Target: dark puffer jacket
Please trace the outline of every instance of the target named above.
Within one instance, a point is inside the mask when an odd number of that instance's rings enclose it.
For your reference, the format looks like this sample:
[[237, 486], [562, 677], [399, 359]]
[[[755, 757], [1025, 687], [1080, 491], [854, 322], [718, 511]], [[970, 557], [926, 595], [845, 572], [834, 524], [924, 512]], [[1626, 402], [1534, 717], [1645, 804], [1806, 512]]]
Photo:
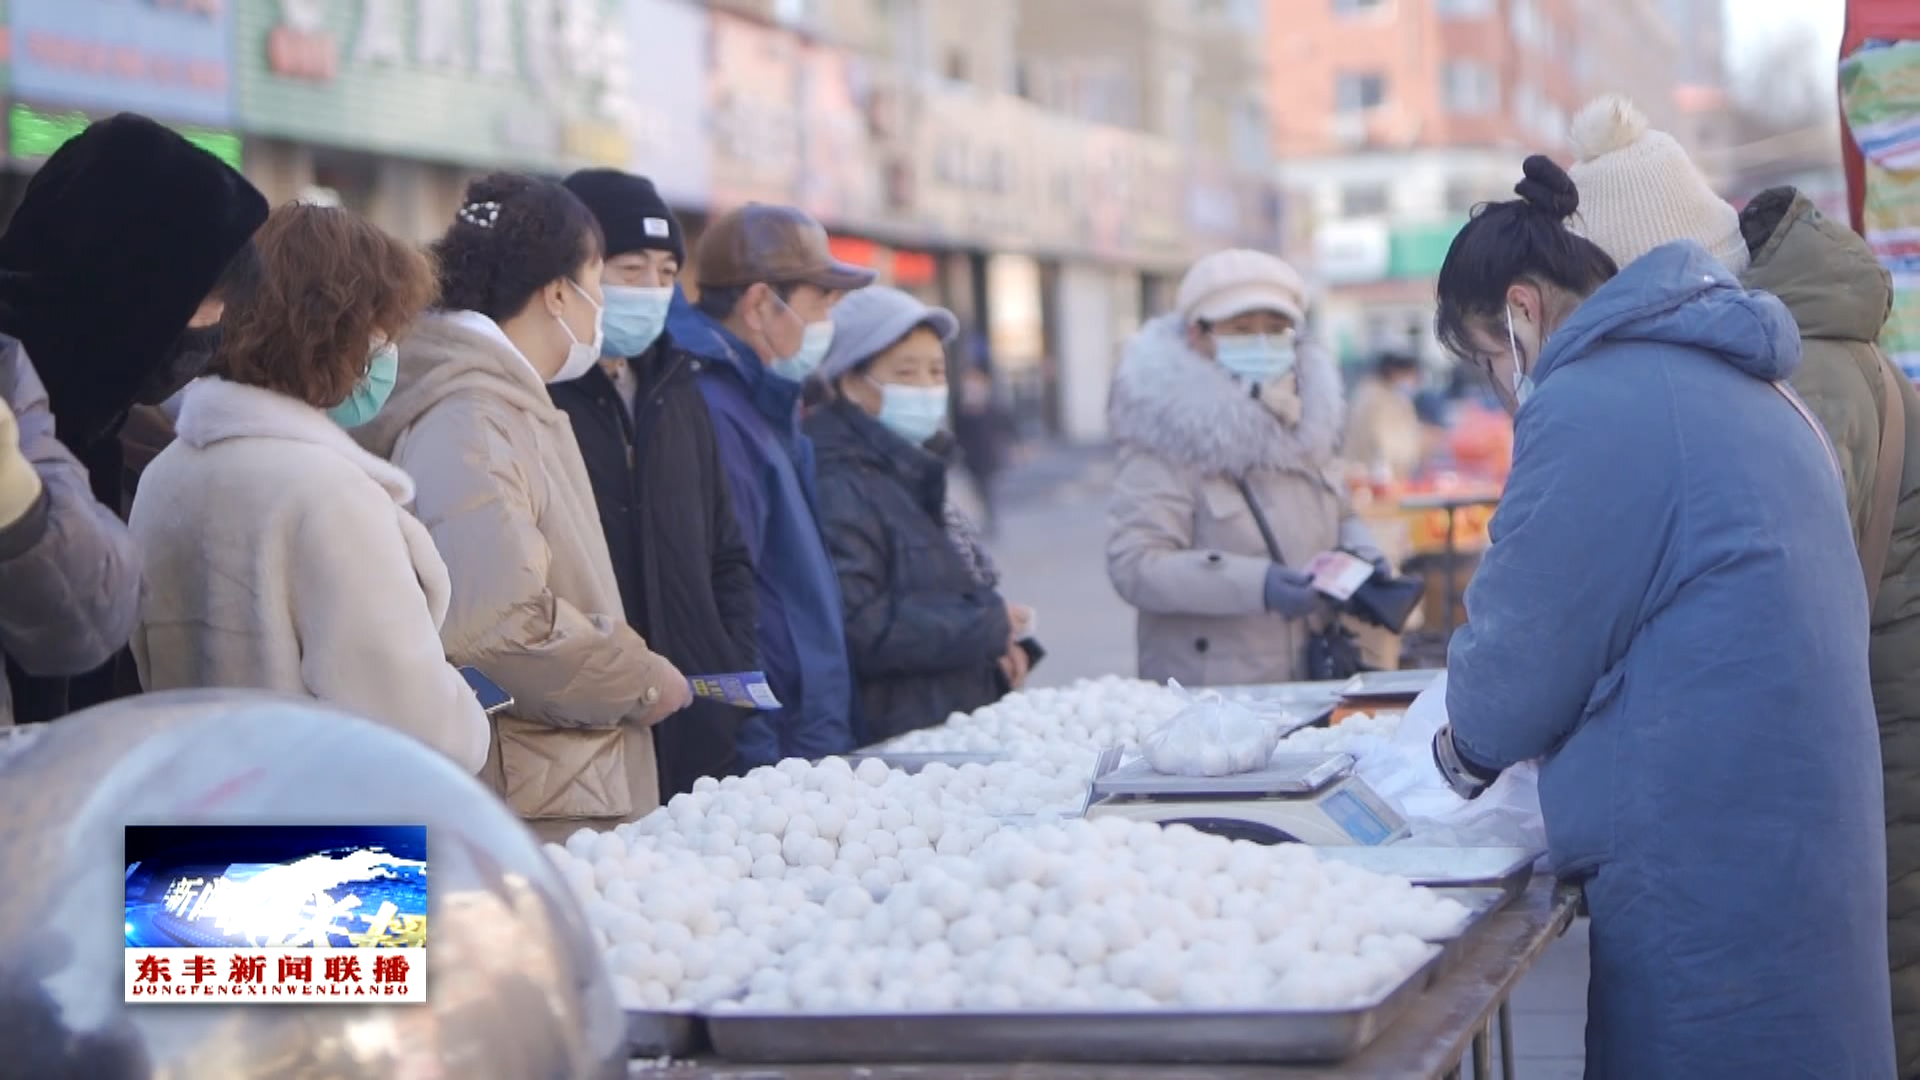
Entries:
[[[757, 604], [753, 564], [732, 505], [727, 479], [719, 460], [712, 423], [696, 378], [704, 362], [675, 348], [664, 337], [644, 355], [629, 362], [639, 385], [633, 410], [629, 412], [612, 380], [598, 366], [581, 379], [550, 386], [551, 397], [570, 417], [594, 491], [628, 621], [654, 649], [690, 677], [744, 671], [757, 667]], [[725, 777], [740, 770], [736, 738], [745, 712], [721, 703], [700, 701], [653, 728], [663, 801], [687, 790], [702, 776]]]
[[951, 713], [972, 711], [998, 699], [1003, 692], [996, 661], [1009, 650], [1010, 625], [1005, 602], [997, 593], [980, 585], [949, 539], [945, 525], [946, 466], [939, 458], [898, 438], [849, 402], [836, 401], [808, 417], [805, 427], [817, 451], [818, 518], [844, 597], [847, 644], [868, 739], [875, 742], [943, 722]]

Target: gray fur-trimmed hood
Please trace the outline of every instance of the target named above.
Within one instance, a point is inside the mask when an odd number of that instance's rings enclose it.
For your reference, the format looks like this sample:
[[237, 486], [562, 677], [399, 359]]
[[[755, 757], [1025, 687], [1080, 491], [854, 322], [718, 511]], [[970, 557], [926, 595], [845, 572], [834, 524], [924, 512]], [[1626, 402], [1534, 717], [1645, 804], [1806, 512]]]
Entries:
[[1151, 319], [1130, 340], [1114, 380], [1109, 406], [1110, 431], [1118, 442], [1147, 450], [1171, 462], [1208, 472], [1238, 475], [1258, 469], [1321, 473], [1332, 462], [1344, 423], [1344, 398], [1338, 370], [1324, 351], [1302, 342], [1296, 370], [1303, 409], [1300, 423], [1290, 430], [1250, 394], [1247, 387], [1214, 362], [1194, 352], [1185, 340], [1184, 326], [1176, 314]]

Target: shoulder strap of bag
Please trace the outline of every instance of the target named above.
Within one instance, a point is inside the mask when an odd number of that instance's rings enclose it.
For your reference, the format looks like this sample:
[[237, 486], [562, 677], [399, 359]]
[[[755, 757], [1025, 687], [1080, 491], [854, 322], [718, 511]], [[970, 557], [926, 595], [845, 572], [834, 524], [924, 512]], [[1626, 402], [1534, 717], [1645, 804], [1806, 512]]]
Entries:
[[1879, 453], [1872, 492], [1871, 510], [1860, 552], [1870, 606], [1876, 598], [1890, 550], [1893, 522], [1905, 461], [1905, 412], [1897, 378], [1889, 362], [1875, 349], [1884, 389]]
[[1235, 483], [1247, 505], [1272, 561], [1279, 565], [1286, 565], [1281, 550], [1268, 520], [1247, 479], [1243, 476], [1235, 477]]
[[1813, 432], [1827, 453], [1832, 468], [1844, 487], [1845, 475], [1842, 469], [1835, 449], [1825, 430], [1797, 394], [1783, 380], [1770, 383], [1777, 392], [1800, 416]]

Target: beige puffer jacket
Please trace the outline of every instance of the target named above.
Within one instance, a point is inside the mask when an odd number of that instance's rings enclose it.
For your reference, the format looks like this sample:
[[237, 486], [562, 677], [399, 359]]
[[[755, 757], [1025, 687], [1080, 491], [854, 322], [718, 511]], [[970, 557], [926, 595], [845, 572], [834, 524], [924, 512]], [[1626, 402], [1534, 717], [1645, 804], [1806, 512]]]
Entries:
[[453, 599], [441, 634], [449, 659], [475, 667], [496, 681], [517, 701], [510, 714], [497, 717], [483, 776], [543, 836], [559, 839], [581, 825], [603, 826], [644, 816], [660, 802], [652, 734], [636, 720], [666, 691], [671, 669], [627, 624], [590, 484], [568, 417], [552, 403], [540, 378], [499, 329], [483, 316], [465, 312], [428, 314], [400, 344], [399, 382], [381, 414], [354, 434], [367, 448], [401, 466], [416, 482], [416, 515], [427, 525], [451, 575]]
[[1332, 360], [1317, 349], [1302, 347], [1297, 370], [1302, 420], [1289, 429], [1221, 367], [1190, 349], [1177, 316], [1152, 320], [1132, 339], [1116, 376], [1109, 409], [1111, 430], [1121, 449], [1111, 506], [1107, 571], [1119, 594], [1138, 610], [1138, 668], [1140, 677], [1157, 681], [1173, 678], [1188, 686], [1263, 684], [1303, 680], [1305, 646], [1311, 632], [1324, 627], [1324, 616], [1292, 621], [1264, 609], [1264, 580], [1272, 559], [1234, 477], [1247, 477], [1289, 565], [1300, 569], [1317, 554], [1337, 547], [1350, 512], [1334, 455], [1343, 419], [1342, 389]]

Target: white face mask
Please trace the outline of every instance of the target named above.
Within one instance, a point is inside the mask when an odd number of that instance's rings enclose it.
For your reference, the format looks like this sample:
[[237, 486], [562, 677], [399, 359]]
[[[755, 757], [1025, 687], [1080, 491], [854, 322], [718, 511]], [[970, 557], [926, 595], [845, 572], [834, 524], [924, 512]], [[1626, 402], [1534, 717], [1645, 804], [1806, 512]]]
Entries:
[[880, 383], [868, 377], [867, 382], [881, 392], [881, 403], [876, 420], [906, 442], [916, 445], [924, 444], [946, 423], [949, 406], [949, 387], [945, 384], [925, 387]]
[[1514, 329], [1512, 310], [1509, 304], [1506, 308], [1506, 324], [1509, 336], [1510, 350], [1514, 366], [1512, 380], [1512, 387], [1516, 410], [1528, 400], [1534, 389], [1534, 382], [1530, 374], [1523, 373], [1520, 352], [1517, 346], [1517, 336]]
[[595, 330], [591, 341], [582, 342], [565, 320], [564, 315], [555, 316], [570, 341], [570, 346], [567, 357], [560, 370], [548, 382], [564, 382], [574, 380], [587, 374], [600, 359], [605, 338], [603, 309], [581, 285], [569, 279], [568, 283], [595, 309]]
[[1296, 362], [1296, 345], [1294, 332], [1289, 331], [1279, 334], [1220, 335], [1214, 337], [1216, 361], [1232, 374], [1258, 386], [1292, 371]]
[[769, 365], [769, 369], [774, 375], [794, 383], [802, 383], [817, 371], [830, 349], [833, 340], [835, 327], [830, 320], [805, 324], [801, 345], [793, 355], [776, 361]]

